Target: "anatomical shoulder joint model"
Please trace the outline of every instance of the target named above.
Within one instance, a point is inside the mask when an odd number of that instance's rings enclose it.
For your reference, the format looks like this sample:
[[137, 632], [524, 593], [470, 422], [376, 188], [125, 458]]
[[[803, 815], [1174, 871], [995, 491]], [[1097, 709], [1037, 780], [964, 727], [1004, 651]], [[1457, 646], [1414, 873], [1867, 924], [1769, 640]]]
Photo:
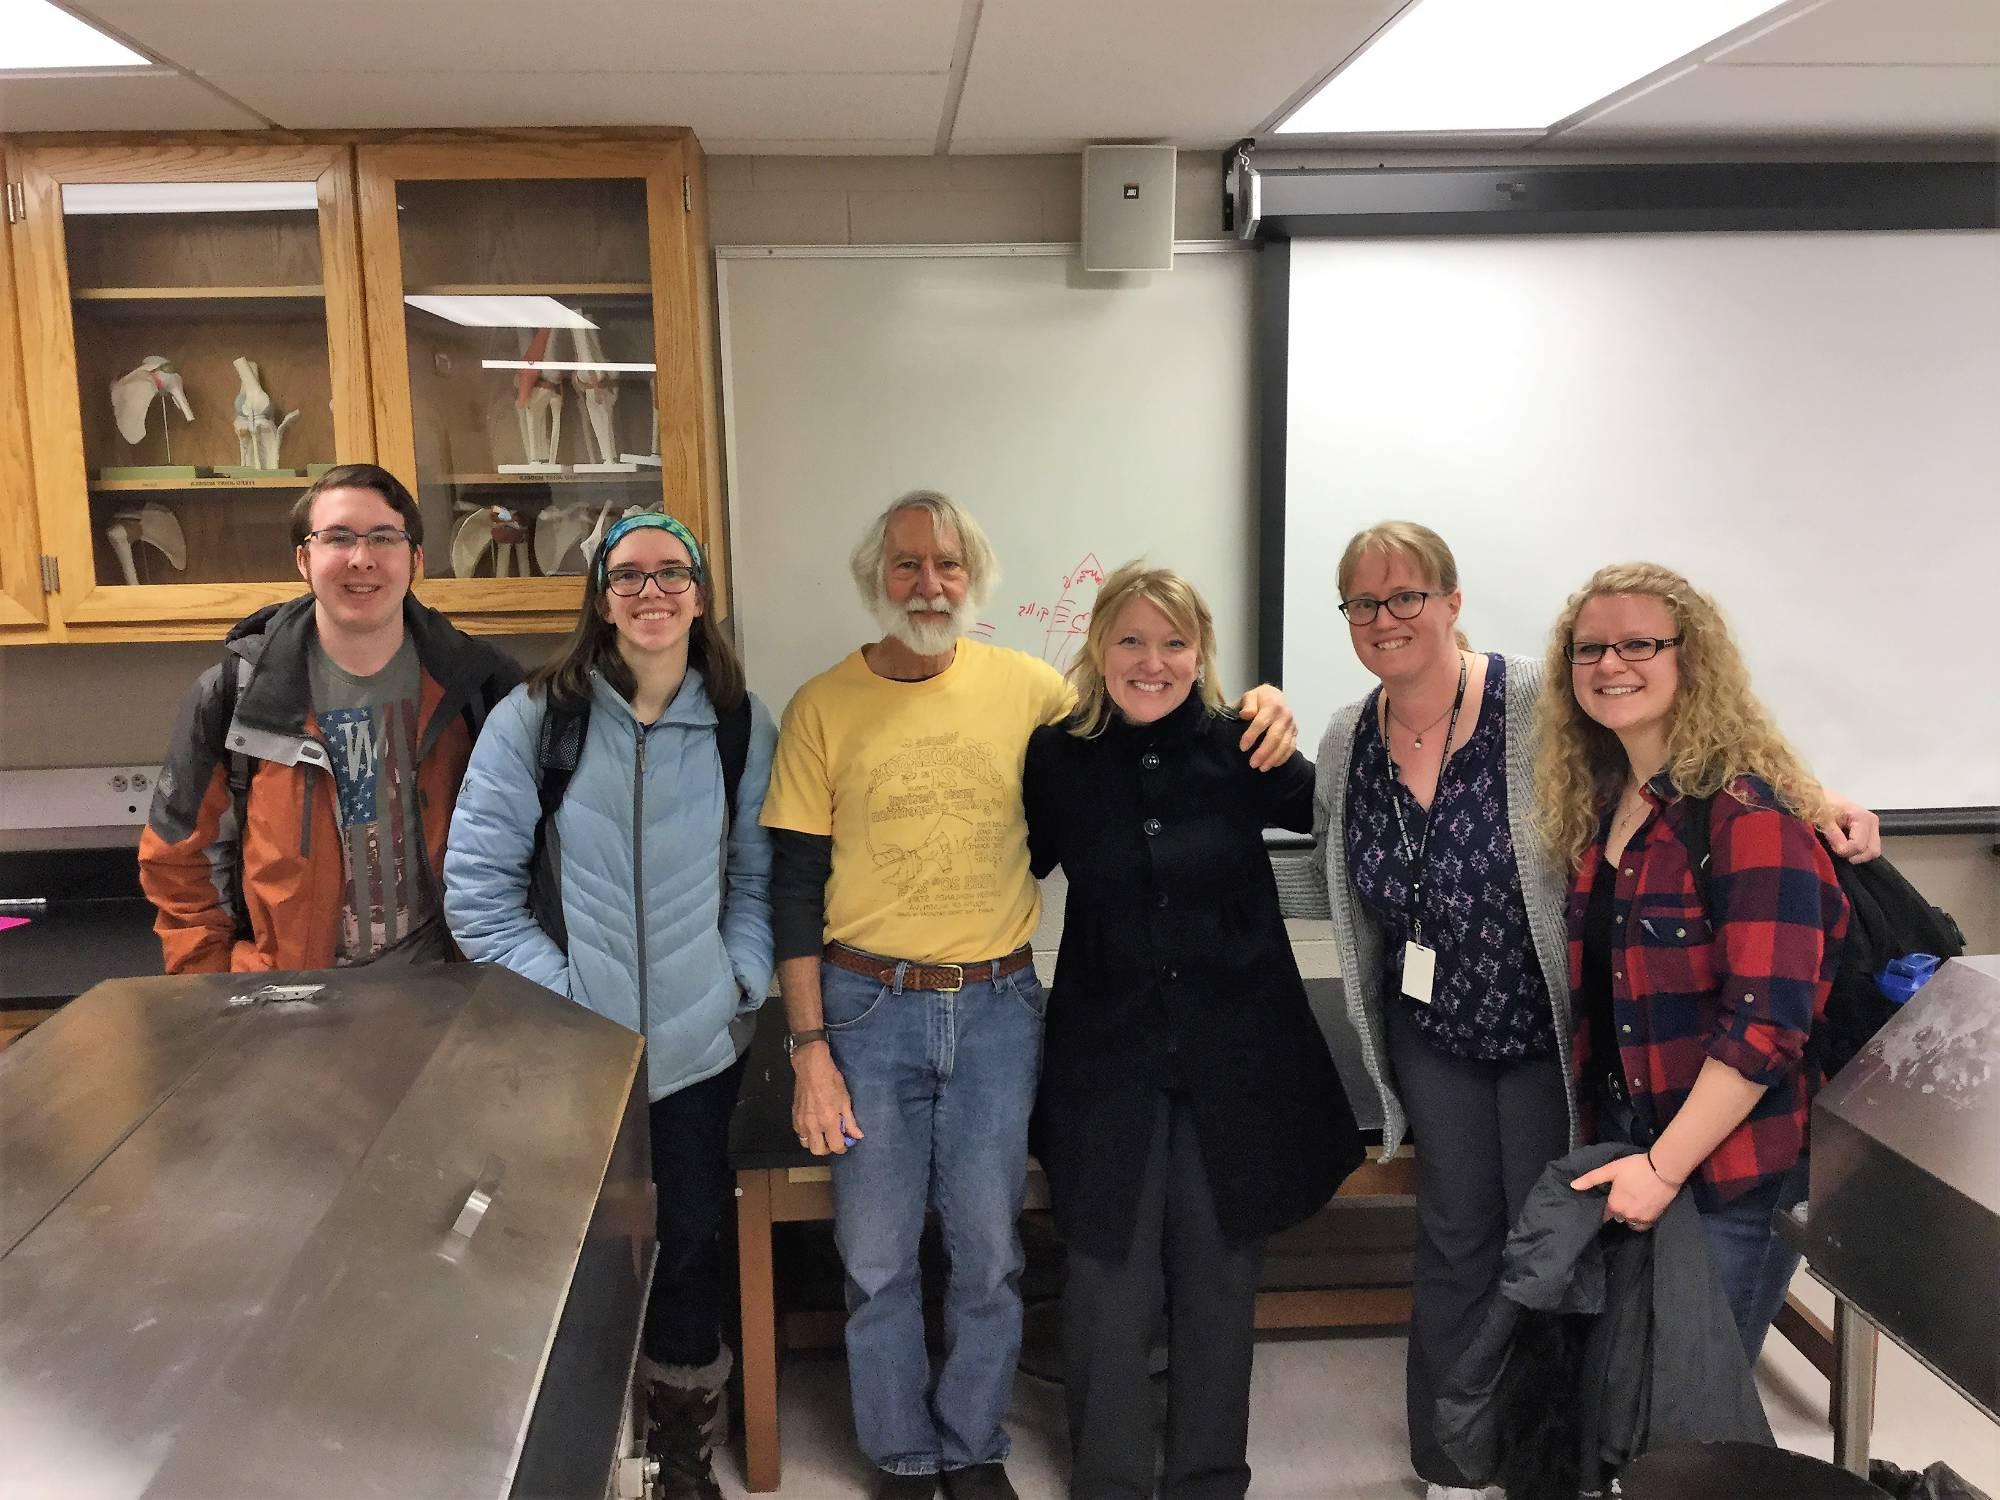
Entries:
[[158, 550], [176, 571], [185, 571], [186, 550], [183, 532], [174, 513], [156, 502], [148, 502], [138, 509], [118, 512], [106, 535], [119, 562], [124, 581], [127, 585], [137, 585], [139, 581], [133, 546], [134, 541]]
[[110, 394], [115, 420], [120, 434], [127, 443], [137, 445], [145, 437], [148, 411], [156, 400], [161, 404], [163, 434], [166, 430], [165, 404], [169, 399], [177, 406], [186, 421], [193, 422], [194, 414], [186, 396], [182, 378], [167, 357], [155, 355], [144, 358], [139, 365], [110, 383]]

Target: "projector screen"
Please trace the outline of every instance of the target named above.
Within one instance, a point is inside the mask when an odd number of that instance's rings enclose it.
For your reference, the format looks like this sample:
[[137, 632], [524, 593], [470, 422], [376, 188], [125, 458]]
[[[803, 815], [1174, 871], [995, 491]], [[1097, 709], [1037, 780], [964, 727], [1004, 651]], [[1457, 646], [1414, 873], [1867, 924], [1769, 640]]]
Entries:
[[1460, 562], [1465, 627], [1476, 648], [1541, 655], [1562, 602], [1602, 563], [1646, 559], [1676, 568], [1719, 602], [1740, 640], [1757, 692], [1827, 786], [1881, 810], [2000, 806], [2000, 232], [1939, 231], [1669, 234], [1296, 240], [1290, 251], [1282, 679], [1309, 734], [1375, 683], [1355, 659], [1337, 604], [1336, 561], [1354, 530], [1385, 518], [1417, 519], [1442, 533]]

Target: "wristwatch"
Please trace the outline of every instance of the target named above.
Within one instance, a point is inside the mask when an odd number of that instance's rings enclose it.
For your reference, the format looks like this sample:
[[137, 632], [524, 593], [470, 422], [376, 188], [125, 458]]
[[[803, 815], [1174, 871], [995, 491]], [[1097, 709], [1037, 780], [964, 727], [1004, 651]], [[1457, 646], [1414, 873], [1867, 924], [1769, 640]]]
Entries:
[[817, 1042], [825, 1042], [827, 1038], [824, 1028], [814, 1028], [786, 1034], [783, 1044], [785, 1054], [789, 1058], [793, 1056], [799, 1048]]

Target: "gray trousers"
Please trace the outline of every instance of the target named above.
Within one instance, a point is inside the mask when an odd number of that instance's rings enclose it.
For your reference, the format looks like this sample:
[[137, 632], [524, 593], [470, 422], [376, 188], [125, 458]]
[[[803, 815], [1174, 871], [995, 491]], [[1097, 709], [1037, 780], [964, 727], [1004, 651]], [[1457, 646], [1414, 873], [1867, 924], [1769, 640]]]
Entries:
[[1150, 1500], [1156, 1490], [1155, 1406], [1148, 1367], [1156, 1313], [1165, 1294], [1170, 1344], [1163, 1495], [1169, 1500], [1242, 1500], [1251, 1478], [1246, 1456], [1256, 1294], [1264, 1242], [1230, 1241], [1220, 1229], [1186, 1098], [1160, 1094], [1132, 1240], [1124, 1262], [1111, 1263], [1070, 1248], [1063, 1302], [1065, 1380], [1072, 1458], [1070, 1500]]
[[1427, 1042], [1404, 1008], [1415, 1002], [1393, 995], [1386, 1005], [1389, 1060], [1416, 1145], [1418, 1235], [1406, 1377], [1410, 1456], [1416, 1473], [1427, 1482], [1455, 1487], [1469, 1483], [1433, 1437], [1433, 1408], [1440, 1388], [1482, 1323], [1498, 1282], [1506, 1235], [1544, 1167], [1568, 1149], [1565, 1086], [1556, 1057], [1490, 1062], [1451, 1056]]

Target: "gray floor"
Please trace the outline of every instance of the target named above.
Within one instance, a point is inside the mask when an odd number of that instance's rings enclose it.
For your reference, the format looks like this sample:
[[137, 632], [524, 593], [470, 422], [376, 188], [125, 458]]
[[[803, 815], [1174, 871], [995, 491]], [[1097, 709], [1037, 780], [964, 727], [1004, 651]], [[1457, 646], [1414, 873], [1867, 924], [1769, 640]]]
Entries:
[[[1280, 1337], [1260, 1342], [1255, 1369], [1251, 1429], [1252, 1496], [1262, 1500], [1410, 1500], [1423, 1492], [1407, 1471], [1401, 1411], [1403, 1340], [1395, 1336]], [[2000, 1500], [2000, 1431], [1906, 1354], [1883, 1342], [1873, 1453], [1913, 1469], [1941, 1459]], [[844, 1364], [836, 1354], [789, 1358], [781, 1374], [782, 1500], [852, 1500], [870, 1493], [870, 1471], [854, 1452]], [[1023, 1500], [1062, 1500], [1064, 1427], [1059, 1389], [1022, 1376], [1017, 1382], [1010, 1424], [1015, 1448], [1008, 1467]], [[1774, 1336], [1758, 1375], [1780, 1445], [1829, 1459], [1833, 1440], [1826, 1419], [1827, 1384], [1782, 1338]], [[737, 1449], [719, 1457], [717, 1477], [730, 1500], [744, 1495]], [[1802, 1275], [1801, 1294], [1828, 1315], [1824, 1292]]]

